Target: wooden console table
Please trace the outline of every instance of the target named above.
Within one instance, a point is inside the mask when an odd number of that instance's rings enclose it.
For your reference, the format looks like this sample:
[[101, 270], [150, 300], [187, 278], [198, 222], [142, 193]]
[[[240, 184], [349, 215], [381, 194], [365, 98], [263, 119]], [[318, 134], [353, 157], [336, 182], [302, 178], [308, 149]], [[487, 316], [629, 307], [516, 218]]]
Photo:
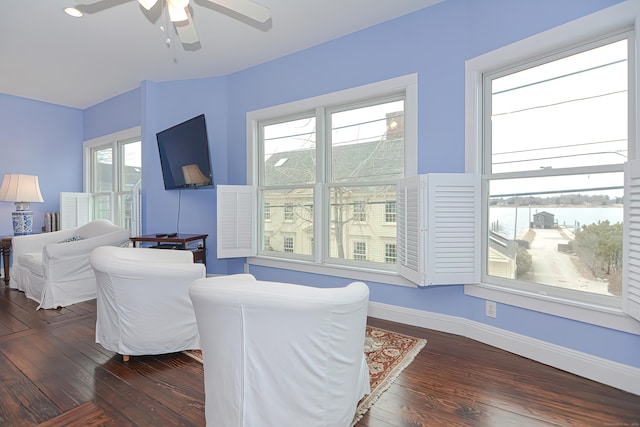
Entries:
[[[201, 261], [206, 267], [206, 242], [207, 234], [178, 234], [172, 237], [166, 236], [158, 236], [153, 234], [134, 237], [130, 238], [135, 248], [140, 243], [149, 243], [154, 244], [148, 247], [177, 249], [182, 250], [189, 250], [193, 253], [194, 261], [195, 262]], [[186, 243], [200, 241], [201, 241], [201, 247], [193, 248], [188, 248]]]
[[4, 269], [4, 278], [5, 286], [8, 286], [10, 281], [10, 261], [12, 241], [12, 237], [2, 237], [0, 245], [0, 253], [2, 257]]

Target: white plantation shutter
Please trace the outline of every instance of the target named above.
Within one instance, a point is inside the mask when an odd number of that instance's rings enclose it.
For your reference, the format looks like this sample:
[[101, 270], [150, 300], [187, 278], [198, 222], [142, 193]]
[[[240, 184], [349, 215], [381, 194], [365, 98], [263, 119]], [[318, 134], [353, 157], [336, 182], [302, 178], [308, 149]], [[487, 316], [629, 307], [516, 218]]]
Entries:
[[624, 311], [637, 320], [640, 320], [640, 160], [634, 160], [628, 162], [625, 166], [625, 195], [624, 234], [624, 259], [625, 265], [623, 269], [623, 289]]
[[92, 193], [60, 192], [60, 229], [63, 230], [76, 228], [91, 221], [92, 217], [91, 207], [92, 205]]
[[426, 184], [421, 174], [398, 180], [397, 189], [397, 206], [396, 214], [397, 236], [397, 255], [398, 271], [400, 275], [417, 284], [422, 285], [426, 282], [424, 267], [424, 258], [425, 249], [424, 245], [426, 237], [425, 215], [420, 214], [420, 207], [424, 204], [422, 200], [425, 191], [422, 187]]
[[480, 240], [481, 234], [480, 211], [480, 180], [478, 175], [470, 174], [429, 174], [406, 178], [400, 181], [398, 187], [398, 271], [402, 275], [420, 286], [439, 284], [471, 284], [480, 282]]
[[217, 258], [247, 257], [256, 255], [256, 192], [254, 187], [237, 185], [217, 185]]

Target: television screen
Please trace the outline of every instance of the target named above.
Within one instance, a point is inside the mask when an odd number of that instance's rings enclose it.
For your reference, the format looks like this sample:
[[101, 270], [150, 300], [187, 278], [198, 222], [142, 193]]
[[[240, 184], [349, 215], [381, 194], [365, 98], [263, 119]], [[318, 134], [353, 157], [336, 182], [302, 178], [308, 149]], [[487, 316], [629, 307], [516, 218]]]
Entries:
[[204, 113], [191, 119], [160, 132], [156, 134], [165, 189], [173, 189], [194, 188], [202, 186], [213, 185], [213, 178], [212, 174], [206, 125]]

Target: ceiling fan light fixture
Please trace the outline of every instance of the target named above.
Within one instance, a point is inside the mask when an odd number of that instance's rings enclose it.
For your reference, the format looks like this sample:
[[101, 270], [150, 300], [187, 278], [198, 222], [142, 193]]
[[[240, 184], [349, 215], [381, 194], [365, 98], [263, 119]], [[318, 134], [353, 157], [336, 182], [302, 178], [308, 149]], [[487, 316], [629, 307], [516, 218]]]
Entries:
[[170, 20], [173, 22], [177, 22], [184, 21], [188, 20], [188, 16], [186, 10], [189, 4], [189, 0], [167, 0], [167, 7], [169, 14]]
[[68, 7], [64, 8], [64, 11], [67, 15], [78, 18], [83, 16], [83, 13], [79, 10], [77, 8], [71, 7]]
[[157, 0], [138, 0], [139, 4], [147, 10], [150, 10], [157, 2]]

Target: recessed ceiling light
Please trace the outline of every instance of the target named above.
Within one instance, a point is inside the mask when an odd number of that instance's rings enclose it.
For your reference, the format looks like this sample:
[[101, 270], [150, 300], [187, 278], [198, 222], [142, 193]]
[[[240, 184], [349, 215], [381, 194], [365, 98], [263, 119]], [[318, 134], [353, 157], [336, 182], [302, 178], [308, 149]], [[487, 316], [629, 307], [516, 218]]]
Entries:
[[66, 7], [65, 9], [64, 7], [64, 12], [70, 16], [78, 18], [83, 16], [83, 13], [79, 10], [73, 7]]

